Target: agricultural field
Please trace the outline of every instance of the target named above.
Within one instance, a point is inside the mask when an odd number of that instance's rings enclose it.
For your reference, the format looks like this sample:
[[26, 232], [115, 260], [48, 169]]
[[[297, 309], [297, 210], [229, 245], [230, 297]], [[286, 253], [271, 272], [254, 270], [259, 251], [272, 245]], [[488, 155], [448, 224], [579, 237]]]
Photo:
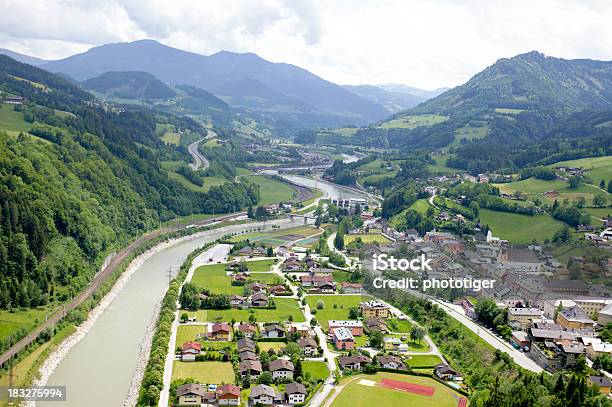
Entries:
[[46, 309], [41, 307], [42, 308], [37, 308], [11, 311], [3, 310], [0, 311], [0, 341], [3, 341], [7, 339], [21, 328], [27, 329], [29, 331], [41, 322], [45, 320]]
[[275, 180], [262, 175], [247, 175], [242, 178], [258, 185], [260, 189], [261, 201], [259, 204], [263, 205], [278, 204], [279, 202], [290, 201], [295, 197], [296, 191], [287, 184]]
[[304, 316], [298, 304], [297, 300], [289, 298], [285, 298], [275, 297], [274, 301], [276, 305], [276, 309], [236, 309], [212, 310], [200, 310], [188, 313], [190, 316], [194, 316], [198, 321], [203, 322], [230, 321], [234, 319], [239, 322], [244, 322], [248, 321], [251, 314], [254, 314], [258, 322], [270, 322], [287, 321], [292, 317], [294, 322], [305, 322]]
[[447, 116], [431, 114], [426, 114], [422, 115], [405, 116], [394, 119], [387, 122], [383, 123], [382, 128], [402, 128], [413, 129], [420, 126], [431, 126], [446, 121], [449, 117]]
[[7, 104], [0, 104], [0, 130], [4, 130], [12, 132], [26, 132], [33, 126], [24, 120], [24, 114], [21, 112], [16, 112], [13, 105]]
[[442, 155], [432, 155], [432, 159], [434, 160], [435, 164], [428, 164], [427, 166], [429, 171], [433, 173], [449, 173], [451, 174], [463, 172], [465, 171], [452, 168], [446, 166], [446, 162], [450, 156], [449, 154], [444, 154]]
[[348, 377], [341, 382], [344, 387], [331, 403], [331, 407], [353, 407], [378, 405], [391, 406], [400, 405], [426, 407], [456, 407], [463, 396], [441, 383], [430, 378], [382, 372], [372, 375], [361, 375]]
[[466, 125], [466, 126], [459, 128], [455, 130], [455, 135], [454, 144], [459, 144], [463, 139], [467, 140], [480, 139], [485, 137], [488, 135], [489, 131], [488, 127], [484, 126], [480, 127], [475, 127], [470, 125]]
[[[312, 311], [316, 310], [315, 317], [324, 330], [327, 330], [328, 324], [328, 320], [347, 320], [350, 307], [359, 307], [361, 302], [370, 300], [372, 297], [365, 295], [351, 295], [341, 296], [319, 295], [308, 295], [306, 298], [309, 306]], [[324, 304], [324, 309], [317, 309], [317, 303], [320, 299]]]
[[380, 233], [368, 233], [366, 234], [346, 234], [344, 237], [344, 241], [346, 245], [360, 238], [363, 243], [367, 244], [376, 242], [384, 245], [389, 243], [392, 241]]
[[282, 349], [285, 348], [286, 344], [285, 342], [263, 342], [259, 341], [261, 342], [257, 342], [257, 344], [260, 350], [260, 352], [266, 352], [272, 349], [277, 352]]
[[592, 179], [593, 184], [598, 185], [602, 178], [607, 184], [612, 178], [612, 156], [606, 156], [602, 157], [596, 157], [579, 159], [555, 163], [548, 166], [552, 168], [560, 166], [579, 167], [584, 169], [588, 172], [585, 174]]
[[204, 361], [202, 362], [191, 362], [173, 361], [172, 377], [172, 381], [182, 379], [193, 378], [197, 383], [208, 384], [233, 383], [235, 378], [234, 371], [231, 362]]
[[232, 242], [237, 242], [248, 239], [251, 242], [268, 245], [277, 246], [283, 245], [319, 233], [320, 230], [312, 226], [302, 226], [294, 228], [261, 232], [257, 232], [236, 236], [231, 239]]
[[479, 216], [482, 224], [490, 226], [493, 235], [510, 241], [514, 243], [528, 243], [534, 240], [541, 242], [547, 239], [553, 239], [554, 233], [568, 225], [553, 218], [549, 215], [536, 215], [532, 216], [491, 210], [487, 209], [480, 209]]
[[199, 334], [206, 334], [207, 330], [206, 325], [179, 325], [177, 329], [176, 341], [177, 347], [184, 343], [190, 341], [195, 341]]

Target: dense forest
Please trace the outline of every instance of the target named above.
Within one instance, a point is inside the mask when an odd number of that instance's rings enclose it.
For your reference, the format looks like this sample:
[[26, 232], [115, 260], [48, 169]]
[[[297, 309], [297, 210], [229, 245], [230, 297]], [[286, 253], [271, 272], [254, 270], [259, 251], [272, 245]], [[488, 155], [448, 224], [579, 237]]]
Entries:
[[69, 299], [85, 286], [107, 254], [130, 239], [168, 219], [192, 213], [220, 213], [257, 204], [259, 197], [258, 187], [248, 182], [211, 187], [208, 193], [193, 191], [170, 179], [159, 164], [164, 155], [181, 155], [180, 151], [169, 151], [155, 134], [156, 124], [160, 119], [202, 132], [200, 125], [188, 119], [142, 110], [113, 110], [101, 105], [89, 94], [67, 80], [37, 68], [0, 56], [0, 91], [26, 98], [26, 104], [14, 106], [4, 105], [1, 109], [16, 109], [30, 125], [28, 133], [0, 132], [0, 308], [27, 307]]

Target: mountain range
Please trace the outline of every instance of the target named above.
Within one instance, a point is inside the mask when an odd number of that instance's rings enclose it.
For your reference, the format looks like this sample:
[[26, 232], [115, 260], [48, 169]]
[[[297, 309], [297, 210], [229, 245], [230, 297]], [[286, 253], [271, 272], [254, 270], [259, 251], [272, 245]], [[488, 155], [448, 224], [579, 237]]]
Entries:
[[[0, 51], [22, 62], [38, 66], [49, 71], [67, 76], [77, 81], [86, 81], [114, 71], [148, 73], [168, 85], [188, 85], [209, 91], [235, 109], [263, 114], [267, 117], [282, 122], [289, 122], [294, 127], [339, 126], [347, 124], [362, 125], [382, 119], [398, 111], [413, 107], [429, 98], [430, 92], [405, 86], [401, 91], [389, 90], [369, 85], [359, 86], [341, 86], [321, 78], [304, 69], [290, 64], [270, 62], [252, 53], [236, 53], [224, 51], [206, 56], [173, 48], [152, 40], [141, 40], [127, 43], [108, 44], [92, 48], [86, 52], [55, 61], [47, 61], [6, 50]], [[416, 95], [407, 93], [407, 89], [420, 94]]]

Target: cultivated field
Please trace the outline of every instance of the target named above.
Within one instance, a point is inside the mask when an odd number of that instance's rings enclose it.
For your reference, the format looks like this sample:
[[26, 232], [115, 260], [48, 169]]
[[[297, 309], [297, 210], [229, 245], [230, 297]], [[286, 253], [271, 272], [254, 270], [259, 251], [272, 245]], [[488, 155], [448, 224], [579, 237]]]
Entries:
[[209, 384], [233, 383], [235, 377], [233, 368], [231, 362], [218, 362], [214, 361], [194, 362], [190, 362], [174, 361], [172, 373], [172, 381], [180, 379], [185, 379], [190, 378], [194, 379], [196, 383]]
[[252, 309], [252, 311], [247, 309], [202, 310], [189, 313], [199, 321], [208, 322], [224, 321], [228, 322], [233, 320], [247, 322], [252, 313], [255, 315], [257, 322], [272, 322], [287, 321], [291, 316], [295, 322], [304, 322], [305, 320], [302, 312], [299, 307], [297, 300], [288, 298], [282, 298], [276, 297], [274, 301], [276, 305], [276, 309]]

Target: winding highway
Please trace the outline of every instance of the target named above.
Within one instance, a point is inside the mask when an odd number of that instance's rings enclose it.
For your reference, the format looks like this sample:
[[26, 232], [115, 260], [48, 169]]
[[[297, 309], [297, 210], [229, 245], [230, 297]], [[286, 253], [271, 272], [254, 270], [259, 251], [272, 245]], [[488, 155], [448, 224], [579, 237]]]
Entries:
[[216, 137], [216, 133], [209, 129], [207, 129], [207, 136], [190, 144], [188, 147], [188, 150], [192, 157], [194, 162], [189, 164], [192, 170], [205, 169], [209, 168], [209, 161], [199, 152], [198, 147], [201, 142]]

